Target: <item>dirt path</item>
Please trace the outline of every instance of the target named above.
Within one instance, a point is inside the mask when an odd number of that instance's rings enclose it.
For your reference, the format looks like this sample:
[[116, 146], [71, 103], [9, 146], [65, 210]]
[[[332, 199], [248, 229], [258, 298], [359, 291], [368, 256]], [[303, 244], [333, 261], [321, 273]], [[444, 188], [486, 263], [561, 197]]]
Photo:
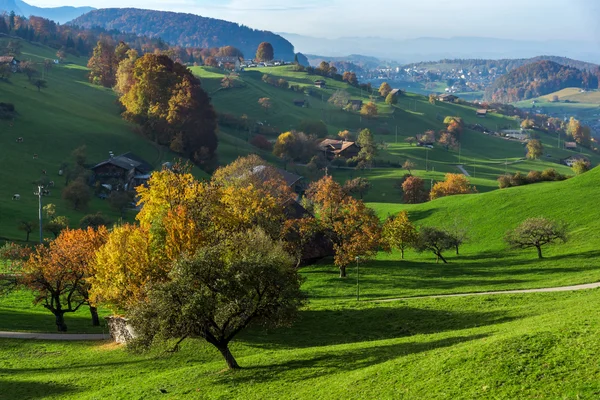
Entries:
[[12, 332], [6, 332], [0, 331], [0, 339], [22, 339], [45, 340], [68, 341], [96, 341], [109, 340], [110, 338], [109, 334], [52, 334], [46, 333]]
[[559, 287], [548, 288], [516, 290], [494, 291], [485, 292], [469, 293], [458, 294], [436, 295], [400, 298], [379, 300], [372, 300], [372, 302], [389, 302], [405, 300], [417, 299], [440, 298], [458, 297], [477, 296], [491, 295], [510, 294], [538, 293], [551, 292], [558, 292], [575, 291], [600, 288], [600, 282], [594, 283], [578, 285]]
[[465, 176], [470, 177], [470, 175], [463, 166], [464, 165], [458, 165], [456, 166]]

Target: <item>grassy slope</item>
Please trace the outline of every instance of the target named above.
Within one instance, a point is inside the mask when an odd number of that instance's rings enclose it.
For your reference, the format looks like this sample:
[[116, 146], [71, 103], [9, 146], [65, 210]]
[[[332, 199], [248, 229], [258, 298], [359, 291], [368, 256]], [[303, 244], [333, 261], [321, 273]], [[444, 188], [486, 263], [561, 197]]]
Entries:
[[[56, 186], [44, 201], [57, 204], [58, 215], [67, 215], [75, 225], [85, 213], [71, 211], [59, 197], [64, 184], [64, 178], [57, 176], [62, 162], [70, 162], [71, 150], [86, 144], [89, 164], [99, 162], [107, 157], [110, 150], [117, 154], [133, 151], [156, 166], [171, 158], [132, 132], [132, 127], [121, 119], [114, 95], [110, 90], [92, 86], [87, 81], [87, 71], [82, 65], [83, 59], [69, 59], [73, 64], [54, 66], [45, 78], [48, 82], [48, 88], [40, 92], [28, 82], [24, 74], [14, 74], [9, 83], [0, 82], [0, 101], [13, 102], [19, 114], [12, 127], [9, 121], [0, 121], [0, 200], [0, 236], [24, 239], [24, 234], [17, 231], [16, 226], [20, 220], [37, 220], [37, 199], [33, 194], [32, 182], [40, 178], [42, 170], [47, 170], [49, 179], [56, 181]], [[46, 58], [53, 58], [53, 50], [43, 47], [25, 43], [21, 60], [31, 60], [37, 63]], [[87, 212], [101, 210], [116, 220], [117, 216], [104, 201], [94, 199]], [[15, 193], [21, 194], [21, 201], [10, 200]], [[24, 137], [24, 143], [16, 143], [16, 137]], [[33, 154], [39, 154], [39, 160], [33, 160]]]
[[[513, 104], [516, 106], [525, 109], [533, 108], [538, 109], [542, 109], [547, 114], [559, 117], [572, 116], [584, 121], [589, 120], [597, 120], [600, 113], [600, 91], [588, 91], [583, 94], [579, 88], [568, 88], [543, 96], [533, 99], [525, 100]], [[559, 102], [552, 102], [553, 96], [558, 96]], [[536, 102], [535, 106], [532, 101]]]
[[[112, 345], [88, 343], [59, 343], [0, 340], [0, 384], [15, 398], [36, 397], [89, 399], [102, 397], [143, 398], [162, 398], [161, 388], [171, 397], [207, 399], [228, 398], [252, 399], [265, 398], [404, 398], [408, 399], [537, 398], [594, 398], [598, 392], [600, 324], [596, 311], [600, 305], [600, 290], [571, 293], [553, 293], [441, 299], [415, 299], [386, 303], [363, 301], [377, 298], [583, 283], [600, 279], [597, 267], [600, 222], [592, 218], [599, 190], [597, 184], [600, 168], [566, 182], [541, 184], [476, 195], [448, 197], [423, 205], [372, 204], [382, 216], [406, 207], [419, 225], [442, 225], [455, 216], [471, 224], [471, 239], [460, 257], [449, 255], [450, 265], [433, 265], [431, 255], [408, 254], [408, 261], [398, 261], [398, 254], [386, 255], [361, 267], [361, 302], [355, 302], [354, 270], [347, 281], [336, 278], [335, 268], [326, 264], [302, 269], [311, 303], [301, 313], [302, 318], [291, 328], [266, 332], [255, 328], [245, 333], [233, 345], [234, 354], [246, 369], [235, 373], [222, 372], [224, 364], [216, 351], [201, 341], [187, 341], [181, 353], [174, 355], [131, 355]], [[533, 251], [506, 252], [501, 236], [524, 218], [538, 215], [567, 219], [571, 224], [571, 241], [566, 245], [548, 247], [545, 261], [538, 262]], [[12, 320], [28, 320], [30, 311], [18, 307], [22, 300], [15, 298], [12, 308]], [[5, 303], [0, 311], [4, 315], [12, 306]]]

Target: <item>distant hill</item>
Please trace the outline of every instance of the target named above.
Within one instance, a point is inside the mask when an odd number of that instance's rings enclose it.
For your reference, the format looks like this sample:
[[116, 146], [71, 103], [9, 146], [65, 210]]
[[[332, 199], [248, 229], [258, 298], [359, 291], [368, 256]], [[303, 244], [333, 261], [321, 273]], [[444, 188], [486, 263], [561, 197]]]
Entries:
[[0, 13], [3, 12], [9, 13], [13, 10], [16, 15], [28, 17], [32, 15], [49, 19], [59, 23], [65, 23], [95, 9], [92, 7], [72, 7], [68, 6], [48, 8], [37, 7], [28, 4], [20, 0], [0, 0]]
[[344, 56], [348, 54], [362, 54], [376, 57], [386, 60], [394, 60], [404, 64], [425, 61], [431, 61], [443, 59], [465, 59], [469, 58], [486, 59], [505, 59], [530, 58], [542, 54], [558, 54], [562, 56], [593, 62], [600, 60], [600, 55], [594, 42], [557, 40], [540, 41], [477, 37], [455, 37], [447, 38], [425, 37], [410, 39], [398, 39], [375, 37], [344, 37], [333, 39], [305, 36], [291, 33], [279, 33], [284, 37], [293, 42], [297, 50], [306, 54], [317, 54], [333, 56]]
[[529, 99], [541, 96], [569, 87], [574, 87], [587, 89], [592, 88], [598, 88], [598, 76], [590, 72], [584, 71], [571, 67], [559, 64], [552, 61], [544, 60], [524, 65], [511, 71], [507, 74], [497, 79], [491, 86], [486, 89], [485, 98], [496, 102], [502, 102], [506, 103]]
[[[331, 62], [339, 64], [353, 64], [362, 69], [372, 69], [380, 66], [381, 62], [378, 58], [367, 56], [362, 55], [352, 54], [348, 56], [336, 57], [307, 54], [306, 56], [313, 67], [319, 65], [322, 61]], [[353, 72], [358, 72], [356, 71], [350, 71]]]
[[110, 8], [92, 11], [70, 22], [71, 24], [89, 28], [97, 26], [110, 30], [114, 29], [119, 31], [152, 37], [159, 37], [169, 43], [186, 47], [197, 47], [206, 48], [221, 47], [229, 45], [240, 49], [246, 58], [253, 58], [260, 43], [264, 41], [271, 43], [275, 51], [275, 58], [290, 61], [294, 60], [294, 46], [288, 41], [280, 36], [268, 31], [255, 30], [235, 23], [191, 14], [158, 11], [128, 8]]
[[445, 59], [433, 62], [425, 61], [427, 62], [411, 63], [404, 67], [413, 66], [418, 66], [422, 68], [437, 69], [443, 71], [449, 69], [471, 69], [481, 67], [487, 69], [496, 68], [502, 73], [506, 73], [522, 66], [540, 61], [551, 61], [561, 65], [591, 72], [596, 72], [600, 67], [598, 64], [581, 61], [565, 57], [543, 55], [530, 58], [491, 60], [493, 59]]

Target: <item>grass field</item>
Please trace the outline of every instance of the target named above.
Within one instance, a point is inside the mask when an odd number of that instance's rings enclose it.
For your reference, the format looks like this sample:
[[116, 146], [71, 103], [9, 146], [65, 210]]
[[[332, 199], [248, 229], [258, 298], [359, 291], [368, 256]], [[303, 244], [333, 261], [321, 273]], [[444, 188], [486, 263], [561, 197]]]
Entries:
[[[578, 88], [567, 88], [544, 96], [515, 103], [513, 104], [517, 107], [527, 109], [533, 108], [540, 109], [546, 114], [560, 118], [572, 116], [583, 121], [592, 121], [596, 122], [600, 116], [600, 91], [595, 90], [583, 92]], [[558, 102], [553, 102], [554, 96], [558, 96]]]

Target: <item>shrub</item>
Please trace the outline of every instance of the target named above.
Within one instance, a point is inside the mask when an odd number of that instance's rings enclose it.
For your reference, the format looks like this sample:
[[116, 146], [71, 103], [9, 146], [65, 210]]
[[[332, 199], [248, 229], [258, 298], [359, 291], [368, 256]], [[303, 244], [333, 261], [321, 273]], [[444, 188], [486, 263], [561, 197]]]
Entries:
[[514, 186], [518, 186], [525, 185], [527, 182], [526, 177], [520, 172], [518, 172], [511, 176], [510, 181], [511, 186], [516, 187]]
[[265, 136], [261, 135], [256, 135], [250, 140], [250, 144], [260, 149], [268, 151], [272, 151], [273, 149], [273, 145]]
[[531, 184], [533, 183], [537, 183], [542, 181], [542, 173], [538, 171], [530, 171], [527, 176], [526, 178], [527, 182]]
[[[336, 157], [331, 161], [331, 165], [337, 167], [343, 167], [347, 165], [347, 161], [344, 159], [340, 157]], [[350, 161], [349, 159], [348, 161]]]
[[501, 189], [511, 187], [511, 180], [512, 176], [510, 174], [500, 176], [497, 180], [499, 185], [500, 190]]

